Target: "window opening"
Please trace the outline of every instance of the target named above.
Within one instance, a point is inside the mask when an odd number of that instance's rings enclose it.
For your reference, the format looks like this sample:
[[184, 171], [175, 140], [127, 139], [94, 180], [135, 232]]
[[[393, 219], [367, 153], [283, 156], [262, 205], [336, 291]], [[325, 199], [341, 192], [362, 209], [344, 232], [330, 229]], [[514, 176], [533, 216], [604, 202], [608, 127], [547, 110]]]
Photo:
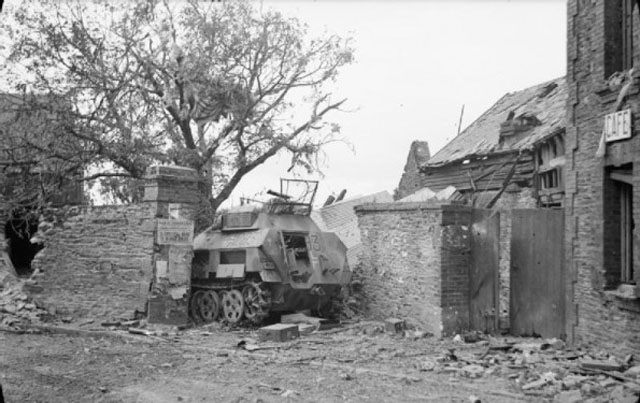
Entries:
[[604, 289], [615, 289], [622, 283], [631, 284], [638, 282], [633, 266], [633, 236], [635, 224], [633, 216], [633, 164], [626, 164], [615, 168], [607, 167], [604, 185], [604, 225], [603, 229], [604, 261]]
[[220, 251], [220, 264], [244, 264], [246, 260], [246, 250], [233, 250], [229, 251]]
[[305, 235], [295, 234], [283, 234], [283, 238], [287, 255], [288, 260], [290, 265], [302, 264], [306, 265], [310, 265], [310, 260], [307, 246], [306, 237]]
[[614, 73], [627, 70], [633, 67], [633, 25], [634, 13], [638, 0], [622, 0], [618, 1], [609, 1], [605, 2], [605, 21], [607, 21], [605, 28], [605, 78], [609, 78]]
[[631, 185], [626, 183], [620, 183], [620, 200], [621, 204], [620, 209], [620, 215], [621, 259], [621, 277], [620, 279], [622, 283], [634, 283], [633, 260], [633, 243], [632, 245], [634, 221], [633, 220], [633, 189]]

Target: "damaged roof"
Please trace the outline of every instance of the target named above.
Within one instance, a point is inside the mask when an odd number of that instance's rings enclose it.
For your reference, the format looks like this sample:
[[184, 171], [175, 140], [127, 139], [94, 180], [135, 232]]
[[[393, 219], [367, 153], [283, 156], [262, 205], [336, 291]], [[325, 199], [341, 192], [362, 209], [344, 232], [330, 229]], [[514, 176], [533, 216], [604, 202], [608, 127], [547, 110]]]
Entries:
[[[471, 157], [479, 157], [495, 153], [511, 152], [531, 148], [533, 144], [565, 128], [565, 112], [567, 93], [565, 77], [561, 77], [523, 90], [506, 94], [497, 102], [425, 163], [423, 167], [435, 167], [440, 166]], [[530, 129], [527, 136], [508, 146], [500, 142], [501, 124], [514, 117], [532, 117], [537, 118], [537, 125]]]

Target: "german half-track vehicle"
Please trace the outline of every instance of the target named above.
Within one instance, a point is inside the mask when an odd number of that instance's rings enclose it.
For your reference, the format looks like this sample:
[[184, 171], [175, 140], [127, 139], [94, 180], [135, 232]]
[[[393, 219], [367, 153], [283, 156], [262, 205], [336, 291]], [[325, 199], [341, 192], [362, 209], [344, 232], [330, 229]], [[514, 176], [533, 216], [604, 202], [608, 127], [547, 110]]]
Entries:
[[[190, 313], [195, 322], [209, 322], [222, 319], [234, 324], [245, 318], [253, 322], [259, 322], [273, 311], [279, 313], [310, 309], [320, 314], [340, 295], [344, 286], [349, 284], [352, 274], [346, 259], [346, 247], [334, 233], [323, 232], [311, 218], [310, 214], [318, 183], [314, 181], [281, 179], [280, 192], [268, 191], [274, 198], [261, 205], [243, 205], [222, 214], [214, 225], [195, 237], [190, 308]], [[298, 198], [291, 197], [291, 188], [305, 189]]]

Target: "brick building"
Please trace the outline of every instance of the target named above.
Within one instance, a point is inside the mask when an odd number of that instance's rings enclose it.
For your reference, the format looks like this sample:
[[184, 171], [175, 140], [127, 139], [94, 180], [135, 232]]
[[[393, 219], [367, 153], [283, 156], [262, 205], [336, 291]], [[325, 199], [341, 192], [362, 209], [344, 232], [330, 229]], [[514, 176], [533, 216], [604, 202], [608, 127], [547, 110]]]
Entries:
[[640, 119], [640, 44], [637, 40], [640, 34], [640, 14], [638, 2], [634, 0], [606, 1], [590, 1], [568, 0], [568, 75], [566, 193], [565, 247], [566, 251], [568, 294], [571, 300], [567, 305], [567, 335], [579, 342], [592, 342], [636, 352], [640, 350], [640, 239], [635, 223], [640, 221], [640, 138], [636, 133]]

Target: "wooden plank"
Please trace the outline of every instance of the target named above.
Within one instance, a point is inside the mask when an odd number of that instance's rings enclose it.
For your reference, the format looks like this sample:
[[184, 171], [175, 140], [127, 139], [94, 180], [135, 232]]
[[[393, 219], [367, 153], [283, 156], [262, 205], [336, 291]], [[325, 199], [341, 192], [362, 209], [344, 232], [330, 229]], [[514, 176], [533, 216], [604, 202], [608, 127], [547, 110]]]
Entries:
[[563, 256], [564, 218], [563, 210], [539, 209], [531, 210], [513, 210], [512, 220], [510, 290], [510, 321], [512, 334], [522, 336], [562, 337], [564, 332], [564, 295]]
[[[510, 154], [505, 156], [474, 161], [467, 164], [458, 163], [437, 168], [428, 168], [426, 172], [421, 175], [421, 185], [437, 191], [451, 185], [460, 191], [468, 191], [473, 190], [469, 180], [469, 173], [473, 178], [474, 182], [478, 191], [494, 190], [500, 189], [513, 164], [513, 155]], [[515, 182], [532, 181], [534, 170], [534, 161], [530, 155], [525, 155], [518, 163], [511, 182]]]
[[499, 306], [499, 255], [500, 233], [500, 214], [491, 210], [473, 209], [472, 214], [471, 243], [471, 263], [469, 279], [470, 294], [470, 323], [471, 329], [491, 333], [498, 332]]

